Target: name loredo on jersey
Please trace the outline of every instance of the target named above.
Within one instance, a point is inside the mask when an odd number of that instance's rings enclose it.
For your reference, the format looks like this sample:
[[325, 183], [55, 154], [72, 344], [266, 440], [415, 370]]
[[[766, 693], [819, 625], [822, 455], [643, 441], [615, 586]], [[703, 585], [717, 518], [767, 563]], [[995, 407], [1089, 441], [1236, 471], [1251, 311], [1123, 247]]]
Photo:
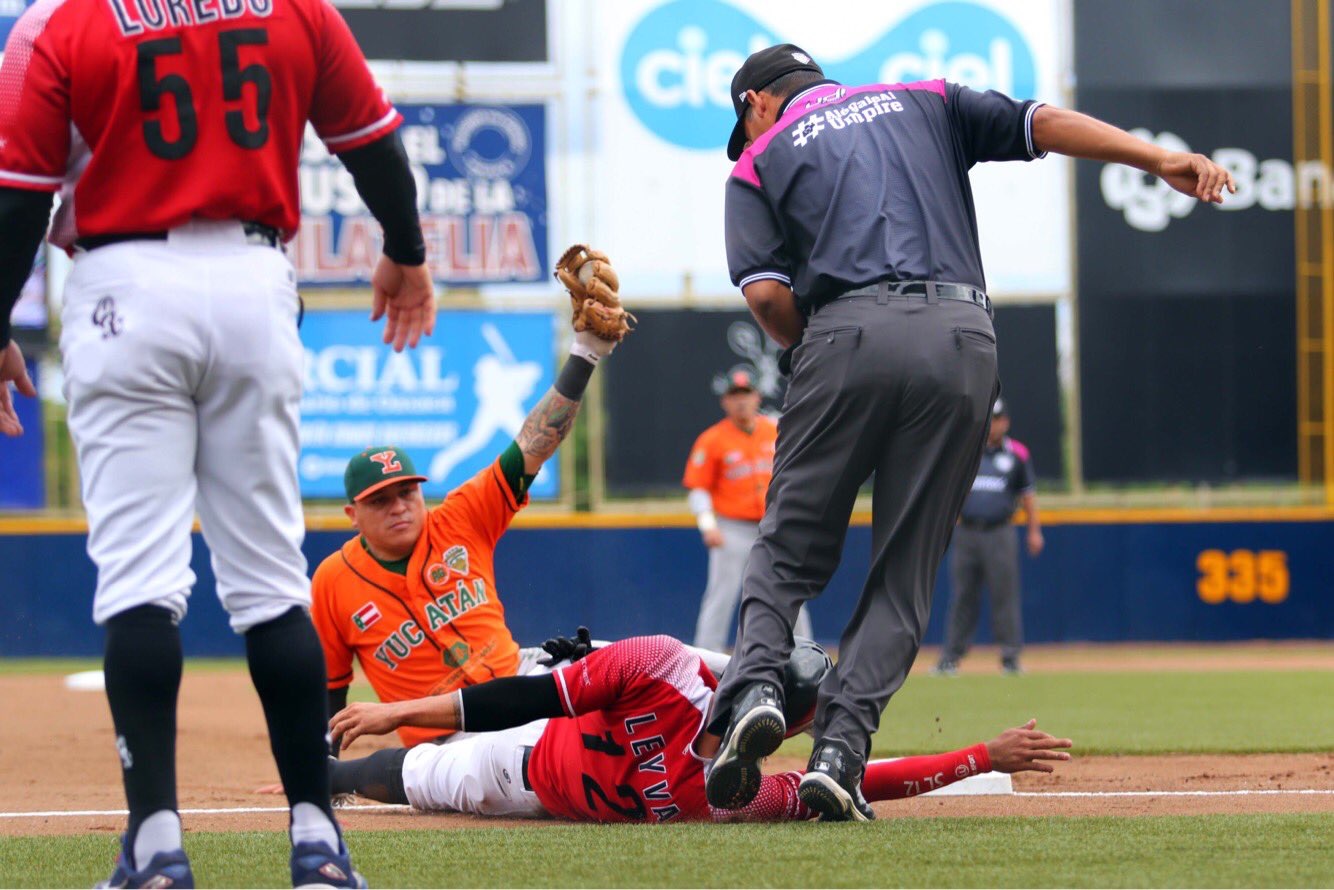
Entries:
[[236, 19], [249, 14], [267, 18], [273, 12], [272, 0], [152, 0], [109, 0], [121, 33], [126, 37], [170, 27], [196, 26], [220, 20]]

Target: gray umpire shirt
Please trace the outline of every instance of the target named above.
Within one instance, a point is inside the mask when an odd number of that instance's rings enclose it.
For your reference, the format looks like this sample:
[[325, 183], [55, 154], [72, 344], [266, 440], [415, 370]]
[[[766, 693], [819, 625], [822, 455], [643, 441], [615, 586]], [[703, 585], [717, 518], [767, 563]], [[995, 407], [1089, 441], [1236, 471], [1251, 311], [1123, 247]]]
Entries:
[[1034, 492], [1035, 478], [1029, 450], [1023, 444], [1005, 436], [997, 448], [984, 448], [979, 470], [961, 511], [962, 518], [967, 522], [985, 525], [998, 525], [1008, 522], [1014, 514], [1017, 500], [1021, 495]]
[[726, 189], [726, 245], [731, 279], [739, 288], [760, 279], [775, 279], [791, 287], [804, 314], [846, 291], [879, 281], [929, 280], [964, 284], [986, 290], [968, 172], [976, 162], [1038, 159], [1031, 137], [1032, 114], [1040, 103], [1017, 101], [994, 91], [982, 93], [941, 79], [913, 83], [848, 87], [826, 80], [798, 92], [786, 101], [776, 124], [744, 152], [734, 168]]

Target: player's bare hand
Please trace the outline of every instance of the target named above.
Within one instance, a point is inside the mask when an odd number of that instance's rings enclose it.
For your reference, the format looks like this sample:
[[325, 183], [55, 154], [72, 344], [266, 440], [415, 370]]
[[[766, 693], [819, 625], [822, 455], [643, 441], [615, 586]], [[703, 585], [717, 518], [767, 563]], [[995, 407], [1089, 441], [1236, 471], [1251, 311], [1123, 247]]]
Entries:
[[1013, 773], [1023, 771], [1054, 772], [1054, 765], [1049, 761], [1069, 761], [1072, 755], [1061, 749], [1072, 748], [1071, 739], [1059, 739], [1036, 728], [1037, 720], [1032, 719], [1022, 726], [1007, 730], [987, 743], [988, 752], [993, 770], [1005, 773]]
[[17, 437], [23, 434], [23, 427], [18, 418], [13, 402], [13, 396], [8, 383], [12, 381], [20, 394], [31, 398], [37, 396], [37, 392], [27, 372], [23, 356], [17, 343], [12, 340], [0, 354], [0, 433], [10, 437]]
[[1039, 556], [1045, 545], [1045, 540], [1041, 531], [1037, 529], [1030, 529], [1027, 534], [1026, 539], [1027, 550], [1030, 556], [1035, 557]]
[[702, 536], [703, 542], [707, 548], [712, 549], [719, 548], [724, 544], [722, 532], [716, 528], [701, 532]]
[[1224, 188], [1230, 193], [1236, 193], [1236, 183], [1231, 173], [1202, 154], [1181, 152], [1168, 152], [1159, 163], [1156, 173], [1174, 189], [1206, 203], [1222, 203]]
[[383, 342], [392, 344], [395, 351], [400, 352], [406, 347], [415, 348], [423, 336], [428, 336], [433, 332], [436, 313], [436, 302], [434, 288], [428, 267], [424, 264], [417, 266], [403, 266], [382, 255], [372, 276], [373, 306], [370, 320], [374, 322], [387, 316]]
[[355, 739], [363, 735], [384, 735], [400, 727], [401, 722], [397, 717], [396, 709], [392, 703], [381, 703], [359, 702], [348, 706], [334, 715], [329, 724], [330, 733], [333, 738], [338, 740], [339, 750], [346, 750]]

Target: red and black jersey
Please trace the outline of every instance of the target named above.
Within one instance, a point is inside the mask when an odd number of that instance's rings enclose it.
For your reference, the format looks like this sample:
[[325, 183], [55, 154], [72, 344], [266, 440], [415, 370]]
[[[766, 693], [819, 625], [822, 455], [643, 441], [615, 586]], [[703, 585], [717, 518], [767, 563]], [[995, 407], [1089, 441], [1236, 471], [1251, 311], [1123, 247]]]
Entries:
[[659, 822], [710, 817], [704, 794], [703, 761], [691, 749], [706, 714], [717, 681], [698, 657], [671, 636], [633, 637], [600, 649], [554, 674], [562, 705], [570, 719], [552, 719], [532, 752], [529, 770], [531, 785], [545, 808], [553, 814], [582, 821], [616, 822], [635, 821]]
[[47, 191], [63, 190], [67, 213], [72, 198], [74, 224], [58, 226], [52, 239], [65, 245], [76, 236], [164, 231], [194, 218], [254, 221], [274, 227], [290, 237], [299, 224], [298, 159], [308, 120], [333, 153], [357, 148], [391, 132], [402, 120], [374, 81], [363, 56], [341, 16], [327, 0], [38, 0], [13, 27], [0, 68], [0, 186]]

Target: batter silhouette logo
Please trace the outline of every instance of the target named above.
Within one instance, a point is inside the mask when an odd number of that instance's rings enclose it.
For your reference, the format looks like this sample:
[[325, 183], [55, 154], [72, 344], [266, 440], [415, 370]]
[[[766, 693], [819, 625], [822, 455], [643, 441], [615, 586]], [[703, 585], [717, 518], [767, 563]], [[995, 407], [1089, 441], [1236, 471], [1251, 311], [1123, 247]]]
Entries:
[[[735, 120], [730, 93], [731, 78], [750, 53], [777, 43], [798, 41], [801, 35], [770, 27], [724, 0], [673, 0], [651, 10], [630, 30], [620, 58], [621, 91], [635, 116], [660, 139], [683, 148], [722, 150]], [[928, 4], [895, 23], [845, 58], [816, 57], [829, 78], [848, 84], [909, 82], [942, 77], [980, 90], [995, 89], [1018, 98], [1031, 98], [1036, 90], [1036, 62], [1030, 46], [1012, 22], [989, 7], [965, 0]]]

